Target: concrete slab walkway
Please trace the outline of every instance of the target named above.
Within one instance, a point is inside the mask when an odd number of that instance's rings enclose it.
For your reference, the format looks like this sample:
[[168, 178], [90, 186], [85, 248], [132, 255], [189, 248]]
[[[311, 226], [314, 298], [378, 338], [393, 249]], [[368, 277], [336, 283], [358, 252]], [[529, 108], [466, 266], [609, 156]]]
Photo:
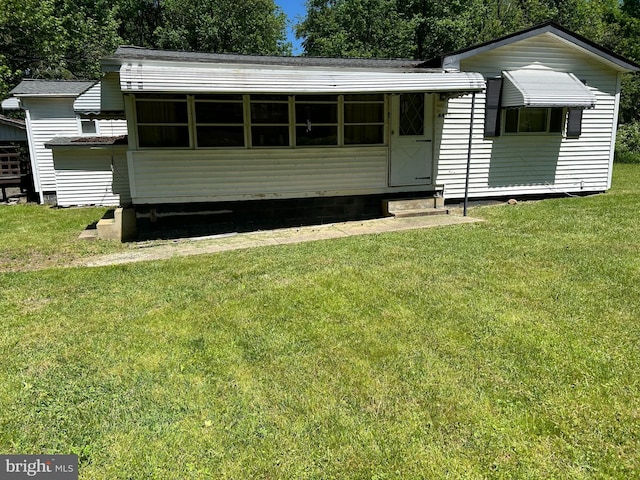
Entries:
[[110, 254], [85, 260], [79, 265], [93, 267], [165, 259], [182, 256], [189, 256], [265, 246], [281, 245], [339, 238], [358, 235], [372, 234], [477, 222], [482, 220], [456, 215], [433, 215], [419, 217], [397, 218], [393, 217], [360, 221], [354, 221], [322, 225], [308, 226], [244, 233], [235, 233], [159, 242], [144, 242], [135, 244], [130, 251]]

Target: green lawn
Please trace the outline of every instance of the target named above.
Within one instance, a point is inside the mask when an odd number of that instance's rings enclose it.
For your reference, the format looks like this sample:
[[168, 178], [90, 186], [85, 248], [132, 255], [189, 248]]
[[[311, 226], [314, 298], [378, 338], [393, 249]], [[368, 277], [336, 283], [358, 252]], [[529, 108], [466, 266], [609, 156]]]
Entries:
[[81, 256], [127, 246], [79, 246], [75, 240], [77, 226], [100, 218], [97, 210], [23, 209], [24, 233], [5, 233], [20, 207], [0, 207], [0, 243], [11, 253], [0, 279], [0, 453], [77, 453], [81, 479], [280, 478], [351, 478], [374, 479], [417, 478], [640, 478], [640, 165], [616, 165], [613, 188], [608, 194], [472, 209], [470, 214], [487, 220], [480, 224], [368, 236], [102, 268], [55, 268], [23, 272], [29, 252], [49, 258], [44, 264], [59, 265]]

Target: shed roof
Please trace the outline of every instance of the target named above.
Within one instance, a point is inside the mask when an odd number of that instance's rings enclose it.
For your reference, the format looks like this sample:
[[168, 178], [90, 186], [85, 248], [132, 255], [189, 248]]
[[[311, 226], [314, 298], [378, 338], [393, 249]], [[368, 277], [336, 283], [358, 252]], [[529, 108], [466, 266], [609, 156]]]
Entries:
[[567, 29], [552, 21], [549, 21], [496, 39], [442, 55], [428, 60], [418, 66], [423, 67], [453, 69], [459, 69], [461, 60], [480, 54], [493, 49], [542, 34], [549, 34], [575, 47], [607, 64], [618, 71], [635, 72], [640, 70], [640, 65], [586, 38]]
[[59, 97], [76, 97], [94, 85], [95, 81], [63, 80], [51, 80], [29, 79], [24, 79], [9, 93], [16, 97], [50, 96]]

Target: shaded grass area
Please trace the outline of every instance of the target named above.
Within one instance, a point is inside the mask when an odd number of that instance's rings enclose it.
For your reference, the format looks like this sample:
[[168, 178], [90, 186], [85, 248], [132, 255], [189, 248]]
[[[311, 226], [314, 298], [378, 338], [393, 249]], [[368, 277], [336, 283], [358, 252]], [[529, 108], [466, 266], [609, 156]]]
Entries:
[[470, 213], [488, 220], [482, 224], [359, 237], [97, 269], [65, 269], [1, 274], [0, 308], [0, 451], [7, 453], [78, 453], [81, 478], [630, 478], [640, 476], [639, 441], [640, 293], [640, 223], [638, 219], [640, 167], [617, 165], [613, 189], [609, 194], [475, 209]]

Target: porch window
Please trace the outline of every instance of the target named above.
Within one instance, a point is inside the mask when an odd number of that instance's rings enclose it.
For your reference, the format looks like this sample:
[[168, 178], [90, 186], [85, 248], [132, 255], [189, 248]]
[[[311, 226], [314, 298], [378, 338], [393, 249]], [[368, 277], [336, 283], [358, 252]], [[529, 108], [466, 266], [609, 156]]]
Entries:
[[284, 95], [252, 95], [250, 105], [251, 132], [252, 146], [256, 147], [269, 147], [290, 146], [289, 133], [289, 107], [288, 96]]
[[561, 133], [564, 121], [564, 108], [512, 108], [504, 110], [504, 133]]
[[334, 95], [321, 96], [317, 95], [300, 95], [295, 97], [296, 146], [338, 145], [338, 97]]
[[138, 142], [140, 147], [190, 147], [189, 131], [188, 108], [186, 96], [177, 96], [163, 95], [150, 97], [144, 96], [136, 97], [136, 111], [138, 131]]
[[367, 144], [371, 145], [384, 143], [384, 94], [374, 94], [370, 95], [344, 95], [344, 141], [345, 145]]
[[241, 147], [245, 146], [244, 121], [244, 107], [242, 95], [197, 95], [195, 99], [196, 141], [198, 147]]

